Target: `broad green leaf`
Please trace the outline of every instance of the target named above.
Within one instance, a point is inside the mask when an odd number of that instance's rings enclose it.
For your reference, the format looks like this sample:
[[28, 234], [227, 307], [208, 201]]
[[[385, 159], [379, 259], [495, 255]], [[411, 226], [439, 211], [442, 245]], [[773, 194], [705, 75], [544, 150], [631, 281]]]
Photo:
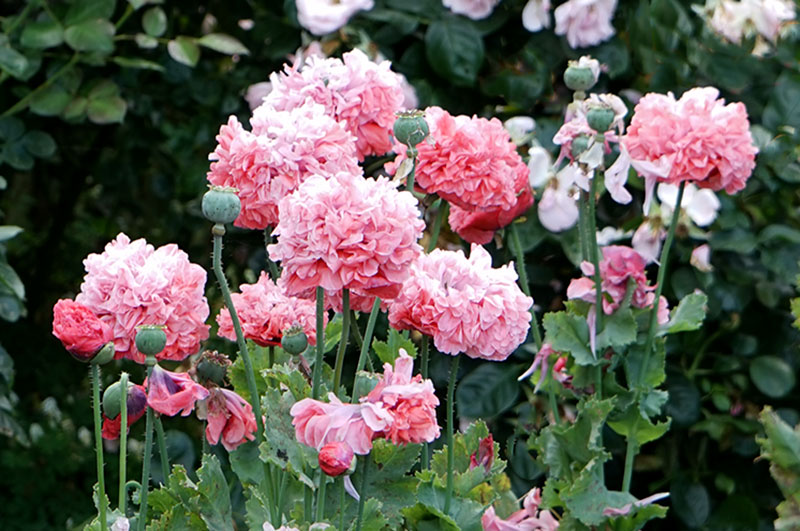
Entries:
[[45, 49], [60, 45], [64, 39], [64, 30], [58, 22], [50, 20], [40, 21], [30, 22], [26, 24], [20, 37], [20, 41], [23, 46], [28, 48]]
[[639, 446], [657, 439], [663, 436], [669, 428], [671, 421], [652, 423], [650, 419], [643, 416], [637, 407], [629, 407], [625, 413], [619, 416], [616, 416], [608, 421], [608, 426], [621, 436], [628, 438], [632, 436], [636, 441]]
[[696, 330], [701, 327], [707, 311], [707, 307], [708, 297], [703, 293], [699, 292], [690, 294], [684, 297], [676, 308], [672, 310], [669, 321], [665, 325], [661, 325], [657, 333], [658, 336], [680, 332]]
[[98, 80], [95, 80], [88, 94], [88, 99], [98, 99], [116, 96], [119, 96], [119, 87], [115, 82], [109, 79], [102, 79]]
[[674, 511], [673, 513], [690, 528], [699, 528], [706, 522], [710, 514], [711, 508], [711, 502], [708, 491], [705, 486], [701, 483], [690, 481], [686, 476], [679, 476], [670, 484], [670, 498]]
[[153, 37], [159, 37], [164, 34], [167, 28], [167, 17], [164, 11], [161, 7], [154, 7], [146, 10], [142, 17], [142, 26], [147, 34]]
[[194, 38], [183, 36], [179, 36], [174, 39], [169, 41], [167, 46], [169, 54], [174, 60], [187, 66], [194, 67], [198, 62], [200, 55], [200, 50]]
[[797, 103], [800, 99], [800, 74], [786, 69], [777, 79], [774, 85], [774, 89], [767, 105], [763, 113], [762, 124], [773, 131], [780, 125], [787, 125], [796, 128], [800, 128], [800, 107]]
[[79, 120], [85, 116], [88, 103], [88, 99], [84, 97], [78, 96], [71, 100], [67, 106], [63, 110], [61, 115], [63, 119], [68, 121]]
[[100, 124], [121, 123], [124, 119], [127, 109], [127, 104], [124, 99], [117, 96], [89, 99], [87, 107], [87, 114], [89, 118], [93, 123]]
[[772, 398], [779, 398], [784, 396], [794, 388], [796, 381], [793, 369], [789, 364], [782, 359], [775, 356], [759, 356], [751, 361], [749, 370], [751, 379], [759, 390], [766, 395]]
[[571, 514], [586, 525], [600, 526], [607, 518], [602, 512], [607, 508], [619, 508], [636, 501], [635, 497], [626, 492], [610, 491], [602, 484], [598, 478], [597, 468], [602, 466], [602, 461], [593, 460], [583, 470], [576, 480], [567, 487], [559, 492], [559, 496]]
[[629, 379], [629, 387], [633, 388], [637, 387], [645, 389], [654, 389], [663, 383], [666, 377], [665, 370], [665, 361], [666, 353], [663, 339], [657, 339], [653, 345], [653, 351], [649, 356], [645, 356], [644, 351], [644, 344], [638, 343], [629, 348], [623, 362], [626, 366], [626, 373]]
[[483, 505], [472, 500], [453, 496], [448, 514], [444, 512], [446, 492], [444, 488], [437, 486], [432, 482], [421, 483], [417, 490], [417, 498], [419, 502], [412, 508], [403, 510], [404, 515], [413, 529], [437, 529], [471, 531], [482, 531], [480, 519], [484, 510]]
[[[339, 344], [342, 333], [343, 320], [341, 314], [336, 314], [333, 319], [329, 321], [325, 328], [324, 343], [324, 352], [327, 353], [331, 351]], [[310, 347], [309, 351], [316, 353], [316, 347]]]
[[15, 142], [3, 146], [0, 152], [0, 159], [16, 169], [24, 171], [30, 170], [34, 164], [34, 160], [21, 142]]
[[114, 40], [115, 28], [109, 21], [100, 19], [85, 21], [67, 28], [64, 34], [64, 39], [68, 45], [76, 51], [87, 52], [95, 52], [106, 54], [113, 52], [114, 48]]
[[203, 464], [197, 472], [199, 481], [198, 486], [198, 492], [205, 498], [205, 502], [200, 507], [200, 513], [203, 520], [207, 525], [209, 529], [228, 529], [232, 527], [231, 505], [228, 485], [218, 460], [213, 454], [206, 454], [203, 459]]
[[33, 97], [29, 105], [31, 112], [43, 116], [56, 116], [62, 113], [65, 108], [72, 99], [72, 95], [59, 85], [51, 85]]
[[792, 471], [796, 474], [800, 474], [800, 424], [793, 429], [785, 422], [767, 405], [758, 417], [764, 429], [766, 437], [756, 438], [762, 449], [762, 456], [780, 467]]
[[20, 299], [12, 295], [0, 295], [0, 318], [1, 318], [9, 322], [15, 322], [22, 316], [25, 314], [25, 309]]
[[52, 156], [56, 150], [56, 144], [52, 136], [42, 131], [35, 130], [37, 131], [30, 131], [22, 138], [22, 142], [29, 153], [36, 157], [45, 158]]
[[25, 132], [25, 128], [22, 121], [9, 115], [8, 117], [0, 118], [0, 140], [3, 140], [7, 142], [20, 138]]
[[425, 48], [428, 61], [438, 75], [458, 86], [470, 86], [474, 84], [484, 59], [484, 47], [482, 36], [472, 23], [461, 17], [448, 16], [442, 19], [434, 21], [428, 28], [425, 37]]
[[[171, 466], [179, 464], [190, 470], [195, 470], [196, 453], [194, 447], [194, 440], [184, 432], [172, 429], [168, 429], [165, 433], [165, 441], [169, 462]], [[161, 472], [160, 459], [160, 451], [157, 445], [153, 448], [151, 467], [151, 476], [154, 483], [167, 483]]]
[[518, 374], [512, 367], [492, 362], [487, 362], [480, 365], [460, 381], [456, 391], [456, 403], [459, 416], [464, 416], [470, 418], [487, 418], [494, 417], [511, 408], [516, 402], [520, 387], [516, 379]]
[[578, 365], [595, 365], [597, 361], [589, 348], [589, 328], [584, 318], [561, 311], [546, 313], [542, 321], [546, 332], [546, 340], [557, 351], [570, 353]]
[[616, 350], [632, 343], [636, 340], [637, 332], [637, 324], [632, 312], [630, 309], [620, 309], [610, 315], [604, 316], [603, 321], [603, 330], [597, 336], [597, 348], [598, 350], [610, 347]]
[[230, 55], [248, 55], [249, 51], [240, 41], [229, 35], [217, 33], [211, 33], [201, 37], [196, 41], [199, 45], [213, 50], [222, 53]]
[[25, 55], [6, 45], [0, 46], [0, 69], [13, 77], [20, 79], [24, 77], [29, 66], [29, 62]]
[[0, 291], [5, 291], [16, 296], [19, 300], [24, 300], [25, 296], [25, 288], [19, 276], [9, 264], [3, 260], [4, 261], [0, 261]]
[[296, 438], [290, 410], [296, 401], [289, 390], [281, 394], [277, 389], [268, 389], [262, 400], [262, 410], [265, 416], [270, 421], [265, 424], [265, 439], [260, 448], [261, 460], [273, 463], [279, 467], [287, 470], [306, 485], [314, 488], [314, 483], [309, 476], [312, 468], [317, 468], [317, 454], [316, 450], [298, 442]]
[[[365, 501], [362, 519], [362, 525], [361, 529], [365, 531], [372, 530], [383, 530], [388, 526], [389, 521], [381, 511], [382, 507], [382, 503], [374, 497], [370, 497]], [[357, 521], [353, 520], [348, 529], [355, 530], [357, 526]], [[329, 505], [329, 507], [336, 507], [336, 505]], [[338, 505], [339, 500], [336, 501]]]
[[115, 7], [116, 0], [77, 0], [72, 3], [64, 19], [64, 24], [69, 26], [83, 22], [92, 19], [109, 19], [113, 15]]

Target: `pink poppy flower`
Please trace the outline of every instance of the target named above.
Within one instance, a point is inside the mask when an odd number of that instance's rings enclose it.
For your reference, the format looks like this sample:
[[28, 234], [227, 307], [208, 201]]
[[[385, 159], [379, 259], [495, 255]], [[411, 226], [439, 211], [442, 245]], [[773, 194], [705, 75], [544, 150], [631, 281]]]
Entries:
[[397, 191], [397, 185], [384, 178], [373, 180], [346, 173], [339, 173], [328, 179], [314, 175], [280, 203], [280, 220], [273, 234], [277, 235], [277, 243], [269, 246], [269, 254], [273, 259], [282, 261], [286, 292], [291, 295], [312, 296], [314, 288], [321, 286], [326, 290], [337, 291], [346, 288], [360, 291], [362, 295], [370, 295], [388, 299], [395, 296], [408, 275], [408, 266], [422, 250], [417, 241], [421, 236], [424, 228], [416, 198], [408, 191]]
[[523, 508], [515, 512], [506, 519], [502, 519], [497, 516], [493, 507], [489, 507], [482, 516], [481, 521], [484, 531], [553, 531], [559, 528], [559, 522], [548, 510], [540, 509], [541, 499], [540, 489], [534, 488], [528, 493], [523, 501]]
[[221, 440], [223, 445], [229, 452], [235, 450], [241, 443], [254, 440], [254, 435], [257, 428], [256, 420], [251, 406], [246, 400], [233, 391], [220, 388], [212, 388], [206, 404], [207, 410], [206, 418], [207, 422], [205, 434], [208, 441], [211, 445], [215, 445]]
[[400, 355], [395, 361], [394, 369], [390, 363], [384, 364], [384, 376], [368, 395], [362, 398], [360, 402], [374, 404], [385, 410], [391, 417], [391, 423], [377, 435], [391, 440], [395, 444], [431, 442], [439, 436], [440, 428], [437, 423], [435, 407], [440, 403], [435, 393], [432, 381], [428, 379], [423, 380], [420, 374], [413, 376], [413, 359], [401, 348]]
[[100, 254], [90, 254], [84, 261], [86, 274], [76, 301], [88, 308], [111, 328], [116, 351], [115, 359], [127, 358], [142, 364], [145, 358], [135, 347], [136, 328], [141, 325], [166, 325], [167, 342], [165, 349], [155, 357], [160, 360], [182, 360], [199, 350], [200, 342], [208, 337], [208, 326], [205, 322], [209, 314], [209, 308], [204, 295], [206, 272], [201, 266], [190, 263], [187, 255], [173, 243], [155, 249], [143, 239], [132, 241], [121, 232]]
[[[459, 208], [470, 211], [485, 210], [511, 210], [516, 206], [529, 172], [527, 167], [517, 152], [508, 132], [499, 120], [464, 116], [453, 116], [439, 107], [428, 107], [424, 113], [429, 126], [431, 143], [423, 142], [417, 146], [418, 154], [415, 175], [415, 184], [426, 193], [437, 194]], [[393, 162], [386, 165], [388, 170], [393, 174], [406, 157], [404, 149]]]
[[555, 8], [554, 15], [556, 23], [555, 30], [556, 35], [565, 35], [570, 47], [574, 49], [596, 45], [611, 38], [616, 33], [611, 23], [617, 4], [617, 0], [569, 0]]
[[283, 110], [274, 109], [267, 104], [258, 107], [251, 118], [252, 132], [245, 130], [234, 116], [230, 117], [227, 124], [223, 125], [217, 138], [218, 146], [208, 157], [212, 162], [207, 178], [212, 185], [235, 187], [241, 202], [241, 212], [233, 224], [239, 227], [262, 230], [278, 223], [278, 203], [311, 175], [329, 176], [341, 171], [355, 173], [360, 172], [355, 147], [355, 138], [344, 129], [343, 125], [327, 114], [324, 106], [308, 101], [295, 107]]
[[287, 67], [282, 74], [274, 73], [270, 78], [273, 89], [265, 99], [265, 103], [278, 110], [288, 110], [299, 106], [309, 99], [324, 106], [327, 115], [343, 123], [346, 130], [356, 136], [356, 150], [359, 161], [370, 155], [381, 155], [391, 150], [391, 133], [395, 119], [395, 113], [403, 108], [404, 97], [401, 76], [391, 71], [389, 61], [372, 62], [362, 51], [356, 49], [344, 54], [342, 59], [308, 57], [303, 64]]
[[533, 194], [528, 184], [527, 179], [523, 179], [521, 191], [514, 206], [508, 210], [499, 209], [470, 211], [462, 209], [454, 205], [450, 210], [448, 219], [450, 227], [462, 238], [468, 242], [482, 245], [489, 243], [492, 239], [496, 230], [507, 226], [531, 207], [534, 201]]
[[323, 446], [319, 453], [318, 459], [320, 467], [325, 474], [332, 477], [336, 477], [347, 471], [350, 467], [354, 458], [354, 453], [352, 448], [344, 441], [332, 441]]
[[[241, 293], [231, 295], [234, 307], [240, 320], [244, 336], [262, 346], [279, 346], [285, 330], [294, 325], [301, 325], [311, 345], [316, 345], [316, 309], [313, 301], [286, 295], [282, 289], [271, 280], [266, 272], [262, 272], [256, 284], [243, 284], [239, 286]], [[235, 342], [236, 338], [228, 308], [223, 307], [217, 317], [219, 327], [218, 334]]]
[[[140, 385], [133, 385], [129, 387], [126, 400], [127, 414], [126, 423], [128, 428], [146, 413], [147, 398], [144, 387]], [[104, 414], [103, 416], [102, 437], [109, 440], [114, 440], [119, 438], [121, 430], [121, 414], [111, 419]]]
[[420, 255], [410, 268], [410, 277], [403, 285], [401, 292], [389, 307], [389, 324], [398, 329], [414, 329], [433, 337], [436, 348], [441, 352], [455, 355], [462, 352], [471, 357], [503, 362], [525, 339], [530, 325], [532, 299], [524, 295], [517, 284], [517, 275], [511, 263], [493, 270], [490, 254], [483, 248], [473, 243], [469, 260], [459, 251], [435, 250], [427, 255]]
[[113, 339], [112, 332], [110, 326], [101, 320], [87, 307], [69, 299], [60, 299], [54, 306], [52, 332], [62, 343], [68, 352], [79, 361], [88, 362], [102, 349], [104, 345]]
[[153, 369], [151, 377], [144, 385], [147, 390], [147, 403], [153, 410], [168, 416], [174, 416], [179, 412], [184, 416], [188, 416], [194, 408], [196, 401], [206, 399], [209, 395], [209, 391], [202, 386], [193, 381], [187, 373], [176, 373], [165, 370], [157, 365]]

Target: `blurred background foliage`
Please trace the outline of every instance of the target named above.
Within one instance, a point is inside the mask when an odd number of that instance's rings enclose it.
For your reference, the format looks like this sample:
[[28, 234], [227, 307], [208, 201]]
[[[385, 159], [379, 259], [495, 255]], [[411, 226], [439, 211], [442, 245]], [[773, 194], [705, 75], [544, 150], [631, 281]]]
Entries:
[[[79, 291], [83, 259], [122, 231], [157, 245], [175, 241], [199, 264], [210, 266], [208, 226], [198, 211], [215, 134], [230, 113], [246, 122], [250, 111], [244, 96], [249, 86], [264, 80], [312, 37], [298, 26], [293, 0], [259, 1], [33, 0], [4, 3], [0, 26], [0, 210], [0, 319], [0, 520], [4, 529], [54, 529], [79, 525], [94, 511], [88, 494], [94, 481], [88, 382], [84, 368], [72, 360], [50, 333], [52, 304]], [[668, 414], [674, 419], [669, 435], [646, 447], [637, 462], [633, 493], [640, 497], [659, 490], [671, 491], [669, 518], [651, 524], [653, 529], [770, 529], [782, 496], [765, 461], [758, 461], [759, 411], [768, 403], [790, 428], [800, 420], [798, 335], [789, 309], [800, 257], [800, 49], [795, 31], [762, 57], [751, 54], [754, 42], [730, 45], [709, 31], [687, 2], [675, 0], [620, 1], [613, 21], [618, 34], [596, 48], [573, 50], [550, 30], [531, 34], [520, 23], [523, 0], [503, 0], [486, 20], [474, 21], [448, 12], [438, 0], [376, 0], [374, 9], [355, 16], [347, 27], [325, 38], [323, 48], [334, 55], [356, 46], [388, 58], [416, 87], [421, 107], [438, 104], [453, 113], [536, 117], [538, 141], [548, 148], [570, 95], [560, 79], [567, 62], [589, 52], [609, 67], [595, 91], [623, 94], [682, 91], [694, 86], [715, 85], [729, 101], [745, 102], [760, 152], [756, 171], [744, 192], [730, 198], [721, 193], [722, 210], [711, 231], [713, 273], [702, 273], [688, 266], [693, 243], [686, 234], [678, 238], [666, 292], [672, 301], [698, 288], [709, 294], [709, 317], [701, 331], [671, 337], [668, 346]], [[519, 496], [542, 479], [543, 472], [528, 449], [528, 436], [546, 423], [543, 401], [515, 380], [534, 355], [523, 347], [505, 364], [464, 360], [458, 398], [459, 416], [485, 418], [508, 458], [513, 488]], [[578, 273], [563, 251], [576, 243], [574, 230], [554, 236], [539, 226], [534, 208], [521, 228], [535, 300], [544, 311], [561, 308], [567, 282]], [[236, 230], [229, 237], [225, 260], [234, 287], [263, 261], [263, 235]], [[642, 221], [639, 209], [604, 200], [599, 204], [599, 225], [634, 229]], [[170, 421], [177, 453], [190, 467], [199, 440], [197, 423]], [[605, 437], [616, 458], [606, 468], [609, 486], [621, 482], [623, 441], [608, 430]], [[446, 368], [431, 368], [437, 389], [445, 387]], [[207, 287], [213, 315], [220, 302], [212, 282]], [[114, 485], [117, 467], [108, 461], [107, 480]], [[506, 249], [491, 245], [497, 257], [508, 258]], [[129, 458], [131, 473], [141, 464]], [[138, 380], [137, 366], [125, 364]]]

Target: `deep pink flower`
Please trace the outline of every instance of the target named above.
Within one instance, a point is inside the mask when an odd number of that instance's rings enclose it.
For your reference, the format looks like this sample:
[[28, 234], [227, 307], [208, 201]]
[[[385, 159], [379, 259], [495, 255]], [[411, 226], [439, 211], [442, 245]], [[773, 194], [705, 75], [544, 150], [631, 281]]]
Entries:
[[86, 362], [91, 360], [105, 344], [113, 339], [112, 332], [108, 324], [99, 319], [90, 309], [83, 305], [69, 299], [60, 299], [54, 306], [52, 332], [62, 343], [68, 352], [78, 360]]
[[508, 225], [515, 219], [527, 211], [534, 204], [533, 194], [525, 178], [522, 184], [522, 191], [518, 197], [515, 205], [509, 210], [498, 209], [469, 211], [453, 205], [450, 210], [448, 221], [450, 226], [460, 237], [469, 242], [483, 245], [489, 243], [492, 239], [496, 230]]
[[168, 416], [174, 416], [179, 412], [184, 416], [188, 416], [194, 408], [196, 401], [206, 399], [209, 395], [209, 391], [199, 384], [193, 381], [187, 373], [177, 373], [165, 370], [157, 365], [153, 368], [151, 379], [145, 381], [144, 385], [147, 390], [147, 404], [156, 411]]
[[378, 435], [390, 440], [395, 444], [431, 442], [439, 436], [440, 428], [437, 423], [435, 409], [439, 403], [431, 380], [425, 379], [419, 374], [412, 377], [413, 367], [413, 359], [401, 348], [399, 357], [395, 361], [394, 369], [390, 363], [384, 364], [384, 376], [368, 395], [362, 398], [360, 402], [374, 404], [384, 409], [391, 417], [391, 423]]
[[347, 471], [351, 465], [354, 458], [354, 452], [347, 442], [341, 441], [332, 441], [323, 446], [319, 452], [318, 460], [320, 467], [325, 474], [332, 477], [336, 477]]
[[421, 236], [424, 226], [416, 200], [410, 192], [397, 190], [397, 185], [384, 178], [375, 180], [341, 172], [328, 179], [314, 175], [280, 203], [280, 221], [273, 234], [278, 236], [277, 243], [269, 246], [269, 254], [273, 259], [281, 261], [287, 294], [313, 297], [313, 291], [318, 285], [329, 291], [338, 291], [344, 288], [359, 290], [361, 294], [390, 298], [395, 296], [408, 275], [408, 266], [422, 250], [417, 241]]
[[[147, 398], [144, 387], [140, 385], [129, 386], [126, 400], [127, 414], [126, 423], [128, 428], [146, 413]], [[114, 440], [119, 438], [121, 430], [121, 414], [111, 419], [103, 414], [102, 437], [109, 440]]]
[[473, 243], [469, 260], [459, 251], [435, 250], [427, 255], [420, 255], [411, 266], [411, 274], [397, 298], [389, 305], [389, 324], [398, 329], [414, 329], [433, 337], [436, 348], [441, 352], [455, 355], [462, 352], [471, 357], [500, 361], [504, 360], [524, 341], [530, 326], [532, 299], [524, 295], [516, 283], [518, 277], [511, 263], [493, 270], [490, 254], [483, 248]]
[[[481, 210], [511, 210], [516, 206], [529, 172], [527, 167], [517, 152], [508, 132], [499, 120], [464, 116], [453, 116], [439, 107], [428, 107], [424, 113], [429, 126], [432, 143], [424, 142], [417, 146], [418, 154], [415, 176], [415, 184], [426, 193], [435, 193], [457, 207], [470, 211]], [[402, 148], [395, 161], [386, 166], [393, 173], [407, 156]]]
[[273, 89], [264, 102], [278, 110], [288, 110], [303, 104], [308, 98], [324, 106], [328, 115], [343, 123], [347, 131], [355, 135], [357, 152], [360, 161], [369, 155], [381, 155], [391, 150], [391, 133], [395, 119], [395, 112], [402, 110], [404, 99], [402, 81], [399, 75], [391, 71], [389, 61], [373, 62], [361, 51], [356, 49], [344, 54], [342, 60], [334, 58], [322, 59], [314, 57], [307, 58], [304, 64], [286, 68], [283, 74], [271, 74]]
[[233, 391], [220, 388], [212, 388], [206, 404], [207, 410], [206, 418], [207, 422], [205, 433], [208, 442], [212, 445], [216, 445], [220, 440], [227, 451], [234, 451], [241, 443], [254, 440], [254, 435], [257, 428], [256, 420], [251, 406], [246, 400]]
[[241, 202], [241, 211], [233, 225], [246, 228], [263, 230], [278, 223], [278, 203], [311, 175], [329, 176], [341, 171], [355, 173], [359, 171], [354, 136], [345, 130], [343, 125], [327, 114], [324, 106], [309, 101], [294, 107], [278, 110], [266, 104], [257, 108], [251, 118], [252, 132], [245, 130], [234, 116], [230, 117], [227, 124], [221, 126], [217, 139], [218, 145], [208, 158], [213, 161], [206, 178], [214, 185], [235, 187]]
[[491, 432], [488, 436], [480, 440], [478, 451], [472, 454], [470, 458], [470, 469], [476, 468], [479, 466], [483, 467], [486, 473], [490, 474], [494, 459], [494, 441]]
[[155, 249], [143, 239], [132, 241], [121, 232], [114, 241], [107, 244], [102, 254], [90, 254], [83, 262], [87, 273], [75, 301], [85, 306], [111, 327], [116, 350], [115, 359], [127, 358], [142, 364], [145, 358], [135, 347], [136, 328], [141, 325], [164, 325], [167, 338], [166, 348], [155, 357], [160, 360], [181, 360], [198, 351], [200, 343], [208, 337], [208, 326], [205, 322], [209, 314], [209, 308], [204, 293], [207, 272], [200, 266], [189, 262], [187, 255], [173, 243]]
[[[311, 345], [316, 345], [316, 311], [314, 301], [288, 296], [269, 277], [267, 273], [262, 272], [256, 284], [243, 284], [239, 286], [241, 294], [232, 294], [233, 305], [240, 320], [245, 337], [262, 346], [280, 345], [283, 333], [286, 329], [296, 324], [301, 326]], [[217, 317], [219, 327], [218, 334], [235, 342], [236, 338], [228, 308], [222, 308]]]
[[534, 487], [526, 496], [523, 502], [523, 508], [515, 512], [506, 519], [499, 518], [496, 514], [493, 507], [489, 507], [482, 516], [481, 521], [484, 531], [553, 531], [559, 528], [559, 522], [548, 510], [540, 509], [541, 499], [540, 489]]

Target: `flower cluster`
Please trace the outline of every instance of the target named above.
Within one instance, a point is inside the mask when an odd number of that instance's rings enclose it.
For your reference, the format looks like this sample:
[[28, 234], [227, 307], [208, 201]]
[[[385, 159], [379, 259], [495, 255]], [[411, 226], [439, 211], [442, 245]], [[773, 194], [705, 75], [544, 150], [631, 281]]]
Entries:
[[117, 358], [127, 358], [143, 364], [145, 357], [135, 348], [136, 327], [140, 325], [165, 325], [167, 340], [165, 349], [157, 355], [158, 359], [181, 360], [198, 351], [200, 342], [208, 337], [208, 326], [205, 322], [209, 314], [209, 308], [204, 293], [207, 272], [200, 266], [190, 263], [186, 254], [172, 243], [155, 249], [143, 239], [132, 241], [121, 232], [113, 241], [107, 244], [103, 253], [90, 255], [83, 261], [87, 272], [76, 300], [111, 327]]
[[491, 268], [491, 257], [483, 247], [473, 244], [469, 260], [462, 251], [435, 250], [427, 255], [421, 255], [411, 266], [411, 274], [397, 298], [389, 306], [389, 319], [391, 326], [400, 329], [414, 329], [433, 337], [436, 348], [441, 352], [455, 355], [462, 352], [471, 357], [499, 361], [505, 360], [524, 340], [530, 327], [532, 299], [524, 295], [516, 283], [518, 277], [511, 264], [495, 269]]

